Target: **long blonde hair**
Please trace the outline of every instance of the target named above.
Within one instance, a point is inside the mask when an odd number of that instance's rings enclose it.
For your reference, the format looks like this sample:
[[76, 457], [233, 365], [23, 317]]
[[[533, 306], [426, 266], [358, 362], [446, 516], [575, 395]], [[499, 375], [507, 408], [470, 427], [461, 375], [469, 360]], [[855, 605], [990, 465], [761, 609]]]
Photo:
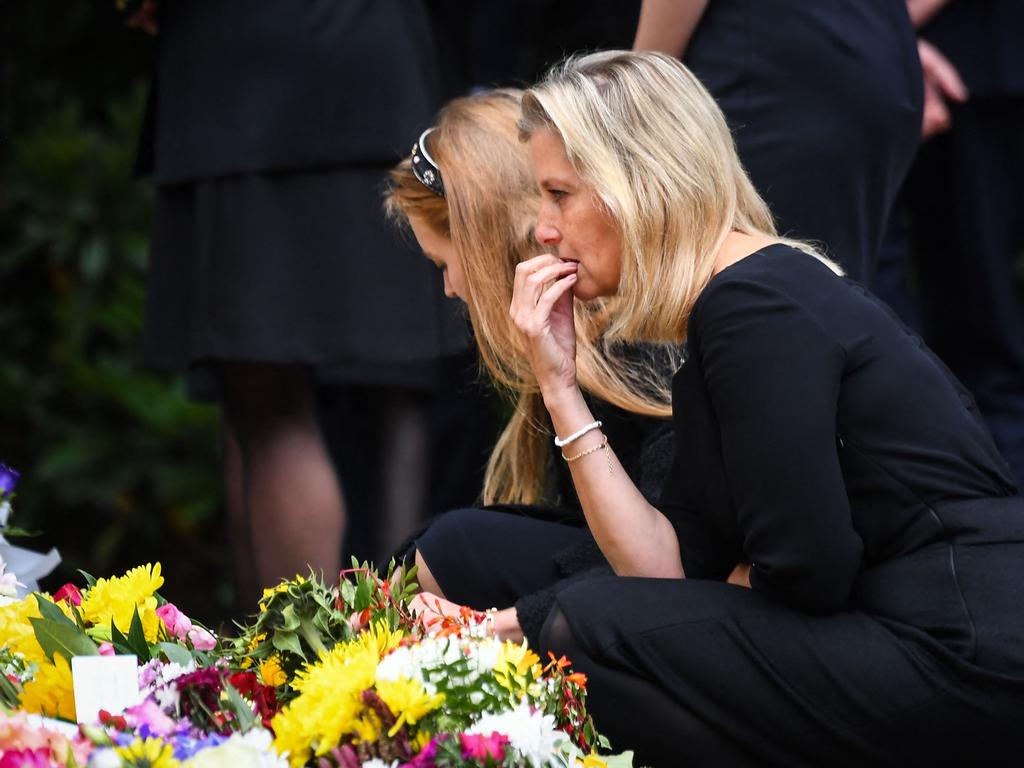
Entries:
[[773, 238], [805, 251], [839, 270], [808, 244], [778, 237], [770, 211], [744, 171], [722, 112], [699, 80], [675, 58], [652, 52], [609, 51], [568, 59], [523, 95], [519, 137], [525, 142], [537, 129], [552, 129], [562, 140], [569, 161], [585, 183], [593, 188], [620, 230], [622, 242], [622, 266], [618, 297], [621, 302], [605, 331], [606, 338], [626, 341], [682, 341], [693, 304], [712, 276], [718, 252], [730, 231]]
[[[525, 150], [518, 138], [521, 92], [507, 88], [453, 100], [440, 111], [435, 130], [427, 136], [428, 149], [441, 171], [446, 197], [437, 197], [417, 180], [407, 158], [393, 170], [385, 205], [391, 217], [401, 222], [413, 217], [451, 239], [463, 269], [467, 305], [483, 364], [496, 385], [516, 406], [488, 461], [483, 492], [484, 503], [535, 503], [551, 499], [548, 473], [550, 429], [535, 378], [508, 315], [516, 264], [540, 252], [532, 233], [539, 197]], [[649, 365], [627, 365], [620, 361], [619, 346], [605, 338], [605, 329], [615, 322], [617, 299], [575, 305], [577, 333], [577, 370], [581, 387], [600, 399], [634, 413], [664, 418], [671, 416], [671, 396], [668, 375], [679, 362], [674, 346], [654, 347], [647, 354]]]

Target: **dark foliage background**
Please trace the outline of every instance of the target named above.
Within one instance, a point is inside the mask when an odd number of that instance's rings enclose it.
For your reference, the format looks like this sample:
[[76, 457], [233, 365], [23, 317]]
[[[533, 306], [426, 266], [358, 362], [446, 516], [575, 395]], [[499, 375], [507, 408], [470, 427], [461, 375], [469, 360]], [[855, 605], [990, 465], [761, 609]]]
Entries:
[[43, 585], [52, 589], [75, 577], [77, 568], [103, 576], [143, 562], [161, 560], [167, 580], [163, 593], [199, 618], [215, 624], [231, 616], [232, 595], [219, 507], [216, 409], [187, 401], [181, 381], [147, 372], [138, 365], [152, 194], [150, 185], [131, 176], [155, 40], [146, 33], [128, 27], [112, 0], [0, 0], [0, 311], [0, 460], [22, 471], [13, 521], [42, 535], [19, 543], [39, 550], [55, 544], [64, 558], [62, 568]]

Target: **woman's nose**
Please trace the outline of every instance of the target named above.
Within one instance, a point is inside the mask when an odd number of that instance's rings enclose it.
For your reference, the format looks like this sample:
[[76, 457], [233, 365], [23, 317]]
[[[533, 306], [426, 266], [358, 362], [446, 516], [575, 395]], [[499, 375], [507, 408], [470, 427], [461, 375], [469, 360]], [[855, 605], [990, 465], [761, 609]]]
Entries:
[[542, 221], [538, 221], [535, 230], [535, 238], [538, 243], [542, 245], [557, 245], [561, 239], [560, 231], [552, 225]]

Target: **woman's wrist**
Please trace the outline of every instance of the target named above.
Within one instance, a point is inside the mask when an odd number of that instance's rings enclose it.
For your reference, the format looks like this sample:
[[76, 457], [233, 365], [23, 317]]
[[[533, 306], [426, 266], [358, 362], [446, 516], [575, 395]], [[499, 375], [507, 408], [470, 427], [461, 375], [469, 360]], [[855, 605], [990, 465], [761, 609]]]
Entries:
[[578, 385], [574, 385], [570, 387], [562, 387], [550, 389], [541, 388], [541, 395], [546, 409], [553, 419], [560, 414], [570, 414], [582, 407], [587, 408], [586, 402]]

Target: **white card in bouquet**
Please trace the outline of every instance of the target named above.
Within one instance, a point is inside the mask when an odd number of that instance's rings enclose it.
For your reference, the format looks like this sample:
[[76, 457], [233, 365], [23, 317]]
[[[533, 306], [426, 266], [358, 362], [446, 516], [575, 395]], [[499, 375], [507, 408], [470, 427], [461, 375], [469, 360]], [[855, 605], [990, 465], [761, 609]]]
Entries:
[[98, 720], [100, 709], [118, 715], [126, 708], [139, 702], [138, 663], [136, 655], [116, 655], [112, 656], [77, 656], [72, 658], [72, 671], [77, 719], [79, 723], [92, 723]]

